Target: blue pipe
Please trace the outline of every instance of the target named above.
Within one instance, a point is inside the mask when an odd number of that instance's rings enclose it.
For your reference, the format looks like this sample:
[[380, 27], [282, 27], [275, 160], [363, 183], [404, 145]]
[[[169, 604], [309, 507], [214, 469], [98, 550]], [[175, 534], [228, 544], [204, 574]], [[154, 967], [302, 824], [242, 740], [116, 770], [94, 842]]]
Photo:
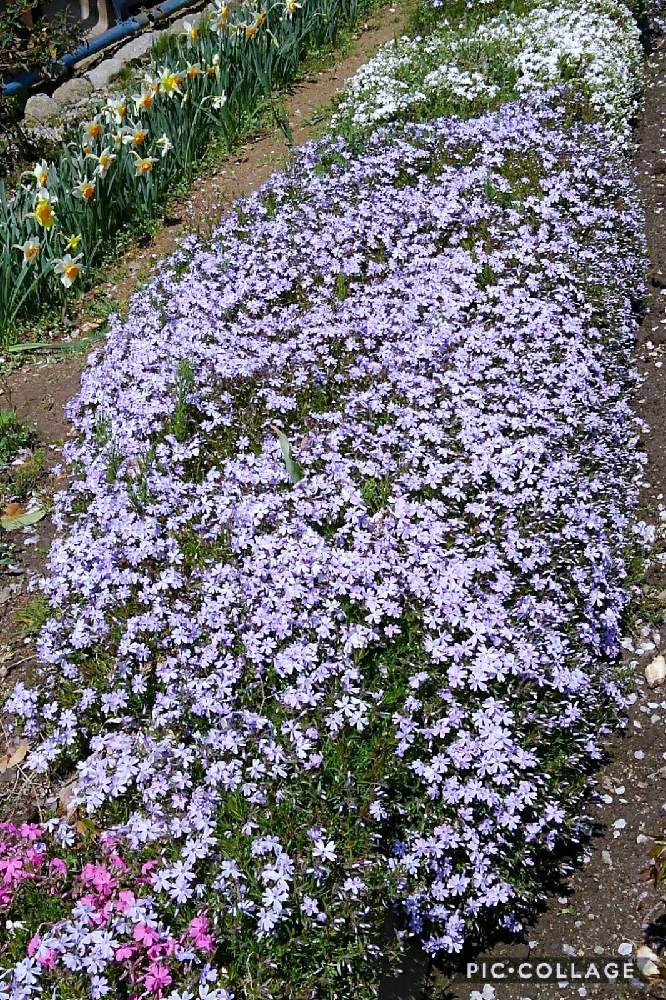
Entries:
[[[118, 23], [111, 28], [87, 42], [70, 53], [63, 54], [57, 61], [62, 69], [69, 69], [84, 59], [125, 38], [150, 24], [158, 21], [182, 8], [192, 6], [194, 0], [164, 0], [146, 13], [142, 13]], [[2, 86], [5, 96], [14, 96], [41, 79], [36, 72], [22, 74]]]
[[38, 81], [39, 77], [35, 72], [25, 72], [8, 83], [3, 85], [3, 91], [6, 96], [14, 96]]
[[70, 68], [85, 58], [100, 51], [109, 45], [121, 40], [139, 30], [149, 23], [148, 15], [143, 13], [116, 24], [105, 32], [93, 38], [70, 53], [65, 54], [59, 58], [58, 62], [65, 67]]

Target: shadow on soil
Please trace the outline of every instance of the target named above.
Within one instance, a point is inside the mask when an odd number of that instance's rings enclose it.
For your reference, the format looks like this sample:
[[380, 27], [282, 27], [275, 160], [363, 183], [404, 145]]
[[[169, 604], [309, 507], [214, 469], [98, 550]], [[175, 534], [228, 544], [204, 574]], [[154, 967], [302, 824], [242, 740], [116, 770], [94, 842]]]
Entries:
[[[517, 936], [508, 932], [499, 932], [472, 941], [457, 957], [455, 962], [448, 962], [443, 958], [433, 960], [423, 952], [416, 940], [409, 943], [399, 976], [386, 977], [380, 989], [380, 1000], [456, 1000], [460, 993], [451, 989], [452, 981], [465, 982], [467, 993], [479, 985], [464, 978], [467, 964], [499, 947], [528, 949], [528, 929], [547, 909], [553, 897], [569, 897], [573, 891], [566, 881], [575, 869], [582, 867], [584, 853], [594, 848], [596, 841], [604, 836], [604, 827], [600, 822], [590, 823], [585, 837], [580, 839], [577, 856], [564, 849], [550, 856], [550, 870], [541, 870], [543, 881], [543, 898], [523, 916], [526, 931]], [[666, 941], [666, 912], [650, 925], [646, 935], [647, 942], [660, 944]]]

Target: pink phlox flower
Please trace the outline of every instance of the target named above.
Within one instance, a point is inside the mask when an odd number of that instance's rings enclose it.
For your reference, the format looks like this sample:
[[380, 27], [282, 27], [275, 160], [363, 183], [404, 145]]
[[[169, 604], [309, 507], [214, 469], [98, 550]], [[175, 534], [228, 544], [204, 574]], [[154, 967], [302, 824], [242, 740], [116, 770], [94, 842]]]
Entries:
[[41, 942], [41, 936], [37, 931], [30, 940], [27, 945], [27, 953], [29, 957], [33, 957], [37, 951]]
[[155, 929], [146, 924], [140, 923], [135, 926], [133, 933], [134, 940], [148, 948], [158, 940], [159, 936]]
[[151, 963], [144, 979], [144, 984], [146, 988], [159, 995], [164, 987], [168, 985], [173, 981], [168, 967], [157, 963]]
[[114, 852], [109, 855], [109, 862], [111, 866], [123, 873], [128, 871], [129, 867], [119, 854]]
[[123, 961], [126, 959], [130, 959], [134, 956], [135, 951], [134, 947], [128, 944], [124, 944], [119, 947], [115, 950], [115, 958], [119, 961]]
[[21, 881], [25, 880], [29, 875], [25, 870], [23, 860], [17, 857], [11, 858], [0, 860], [0, 872], [4, 872], [3, 877], [3, 885], [9, 885], [16, 884]]
[[125, 912], [135, 903], [136, 899], [135, 894], [130, 890], [121, 890], [118, 895], [117, 903], [117, 907], [120, 912]]
[[54, 969], [56, 964], [56, 952], [52, 949], [47, 948], [44, 951], [37, 955], [37, 961], [43, 968]]
[[96, 926], [101, 926], [108, 923], [113, 914], [113, 904], [111, 901], [107, 901], [103, 906], [96, 910], [91, 915], [91, 919]]
[[102, 865], [98, 865], [89, 863], [84, 866], [81, 876], [82, 884], [91, 885], [102, 895], [109, 895], [117, 886], [117, 882], [109, 871]]
[[30, 841], [35, 841], [41, 835], [42, 831], [38, 825], [24, 823], [17, 829], [21, 837]]
[[40, 867], [45, 859], [45, 849], [42, 847], [31, 847], [26, 852], [26, 861], [34, 868]]

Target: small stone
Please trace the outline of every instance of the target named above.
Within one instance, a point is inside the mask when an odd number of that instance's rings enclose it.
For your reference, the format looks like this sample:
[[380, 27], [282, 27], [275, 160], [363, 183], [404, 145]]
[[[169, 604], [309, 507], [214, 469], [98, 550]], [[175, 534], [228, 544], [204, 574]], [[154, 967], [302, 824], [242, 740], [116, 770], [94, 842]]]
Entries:
[[637, 949], [636, 958], [638, 969], [642, 977], [647, 978], [660, 977], [659, 960], [659, 956], [650, 948], [646, 945], [642, 945]]
[[645, 668], [645, 677], [649, 688], [654, 688], [663, 684], [666, 679], [666, 659], [660, 654]]
[[86, 78], [73, 78], [66, 81], [57, 88], [53, 94], [53, 98], [59, 105], [71, 105], [80, 103], [87, 100], [90, 96], [93, 90], [92, 84]]
[[35, 94], [28, 98], [25, 107], [25, 118], [31, 120], [39, 122], [45, 122], [58, 115], [61, 106], [52, 98], [47, 95], [41, 94]]
[[602, 859], [603, 863], [611, 867], [612, 867], [612, 858], [610, 852], [606, 850], [602, 850]]
[[622, 942], [618, 948], [618, 955], [625, 957], [631, 955], [633, 950], [633, 944], [630, 942]]
[[617, 820], [613, 823], [613, 828], [617, 830], [623, 830], [626, 826], [626, 820], [621, 818]]

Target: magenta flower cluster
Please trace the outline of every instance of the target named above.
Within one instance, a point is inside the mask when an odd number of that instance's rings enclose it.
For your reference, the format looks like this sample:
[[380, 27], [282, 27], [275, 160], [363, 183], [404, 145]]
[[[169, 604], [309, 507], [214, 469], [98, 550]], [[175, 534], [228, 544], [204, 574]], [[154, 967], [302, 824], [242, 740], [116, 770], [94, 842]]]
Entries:
[[[107, 950], [88, 962], [92, 997], [113, 962], [136, 963], [137, 927], [161, 927], [162, 912], [210, 911], [199, 937], [225, 955], [228, 926], [249, 930], [260, 949], [277, 940], [362, 928], [365, 954], [378, 947], [386, 900], [392, 900], [429, 952], [457, 952], [481, 926], [516, 927], [539, 886], [540, 867], [558, 842], [574, 840], [585, 777], [621, 699], [614, 672], [627, 586], [639, 465], [628, 395], [633, 382], [630, 355], [644, 262], [640, 211], [625, 160], [609, 150], [603, 127], [578, 122], [572, 96], [557, 92], [509, 105], [485, 118], [383, 128], [353, 149], [340, 137], [304, 149], [292, 167], [237, 206], [207, 244], [188, 239], [162, 275], [134, 299], [126, 321], [114, 320], [103, 352], [92, 358], [70, 413], [79, 435], [66, 451], [73, 484], [57, 499], [57, 532], [44, 589], [53, 610], [38, 645], [45, 667], [38, 687], [17, 686], [9, 704], [37, 744], [29, 763], [42, 772], [63, 758], [79, 761], [75, 802], [131, 852], [149, 851], [161, 860], [151, 877], [151, 902], [120, 904], [114, 871], [89, 875], [94, 897], [39, 941], [27, 973], [9, 969], [5, 996], [23, 1000], [38, 995], [42, 957], [93, 931], [93, 914], [108, 908]], [[142, 982], [147, 991], [177, 1000], [165, 958], [188, 943], [157, 937]], [[229, 988], [238, 999], [246, 994], [239, 962]]]
[[41, 842], [42, 830], [38, 824], [25, 824], [1, 823], [0, 831], [0, 909], [8, 909], [12, 904], [19, 890], [24, 884], [43, 879], [48, 882], [48, 892], [56, 893], [56, 887], [53, 879], [46, 877], [47, 873], [62, 877], [67, 871], [67, 865], [59, 858], [48, 859]]
[[[126, 995], [136, 1000], [143, 996], [163, 997], [175, 981], [195, 988], [190, 994], [212, 1000], [231, 1000], [227, 990], [212, 985], [218, 977], [208, 962], [214, 948], [207, 914], [203, 911], [194, 916], [179, 935], [173, 935], [158, 917], [151, 894], [152, 871], [160, 864], [155, 860], [146, 861], [135, 872], [125, 860], [114, 836], [101, 837], [99, 861], [85, 863], [78, 869], [60, 855], [72, 841], [72, 831], [64, 822], [56, 821], [45, 825], [4, 823], [0, 828], [0, 873], [2, 877], [0, 908], [5, 910], [20, 899], [20, 888], [29, 884], [33, 892], [39, 887], [46, 897], [59, 897], [69, 909], [69, 917], [30, 935], [25, 945], [25, 957], [14, 966], [12, 990], [0, 988], [2, 997], [34, 996], [48, 976], [60, 983], [61, 995], [65, 995], [83, 969], [93, 998], [111, 995], [111, 987], [103, 971], [112, 966], [123, 967]], [[22, 931], [25, 921], [10, 922], [9, 937]]]

